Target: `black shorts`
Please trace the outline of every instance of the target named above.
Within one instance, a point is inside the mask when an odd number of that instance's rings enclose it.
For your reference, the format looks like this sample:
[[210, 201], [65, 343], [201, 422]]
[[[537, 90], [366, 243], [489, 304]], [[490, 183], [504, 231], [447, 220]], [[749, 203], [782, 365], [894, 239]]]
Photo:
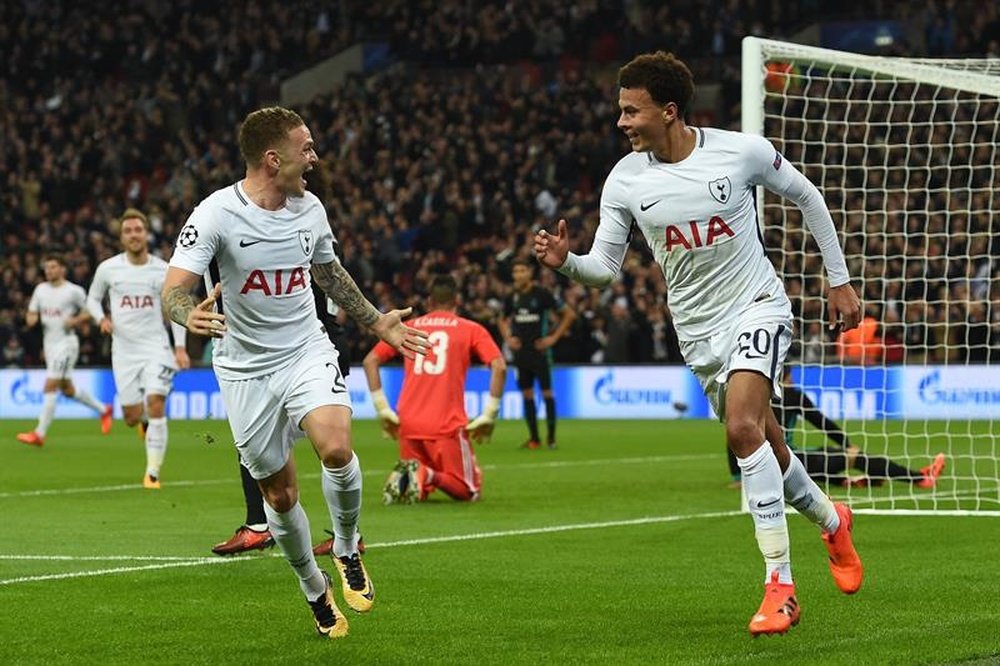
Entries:
[[517, 385], [520, 390], [532, 389], [536, 380], [543, 391], [551, 390], [551, 370], [549, 362], [544, 358], [526, 359], [515, 363], [517, 370]]

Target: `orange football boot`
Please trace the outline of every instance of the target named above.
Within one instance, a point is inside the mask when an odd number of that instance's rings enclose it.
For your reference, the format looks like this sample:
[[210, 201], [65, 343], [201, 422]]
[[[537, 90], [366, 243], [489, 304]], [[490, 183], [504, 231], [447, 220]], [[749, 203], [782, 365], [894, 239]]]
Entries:
[[274, 546], [275, 542], [269, 530], [257, 531], [251, 529], [245, 525], [241, 525], [229, 539], [214, 546], [212, 552], [221, 556], [233, 555], [254, 550], [260, 550]]
[[[323, 530], [332, 537], [317, 544], [312, 547], [314, 556], [327, 556], [332, 555], [333, 547], [333, 533], [328, 530]], [[365, 545], [362, 537], [359, 533], [357, 546], [358, 552], [363, 555], [366, 551]]]
[[846, 594], [853, 594], [859, 590], [862, 584], [863, 576], [863, 565], [852, 542], [853, 516], [851, 509], [842, 503], [835, 503], [834, 506], [840, 519], [840, 525], [834, 533], [823, 533], [822, 538], [829, 554], [829, 567], [835, 583], [840, 590]]
[[916, 487], [924, 489], [930, 489], [935, 487], [937, 481], [944, 469], [946, 464], [946, 458], [944, 453], [940, 453], [936, 455], [931, 464], [921, 469], [922, 478], [916, 482]]
[[754, 637], [763, 634], [769, 635], [786, 633], [790, 627], [798, 624], [800, 616], [800, 608], [795, 596], [794, 584], [784, 584], [779, 582], [779, 572], [773, 571], [770, 582], [765, 585], [765, 596], [757, 612], [751, 619], [749, 626], [750, 634]]
[[16, 435], [16, 439], [21, 442], [30, 445], [40, 447], [44, 445], [44, 439], [34, 431], [25, 433], [19, 433]]
[[100, 420], [101, 432], [105, 435], [110, 433], [112, 426], [113, 418], [112, 420], [113, 409], [112, 405], [107, 405], [101, 415]]

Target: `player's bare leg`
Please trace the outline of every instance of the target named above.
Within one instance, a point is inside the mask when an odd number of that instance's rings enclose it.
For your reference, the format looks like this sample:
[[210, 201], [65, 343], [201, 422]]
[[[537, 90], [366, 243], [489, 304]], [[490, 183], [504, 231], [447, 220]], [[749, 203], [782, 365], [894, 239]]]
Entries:
[[301, 426], [312, 443], [322, 463], [322, 486], [333, 526], [334, 540], [331, 556], [341, 577], [345, 602], [356, 612], [367, 612], [372, 608], [374, 588], [361, 560], [358, 544], [358, 524], [362, 501], [362, 475], [359, 462], [351, 446], [351, 411], [345, 406], [327, 405], [312, 410], [303, 418]]

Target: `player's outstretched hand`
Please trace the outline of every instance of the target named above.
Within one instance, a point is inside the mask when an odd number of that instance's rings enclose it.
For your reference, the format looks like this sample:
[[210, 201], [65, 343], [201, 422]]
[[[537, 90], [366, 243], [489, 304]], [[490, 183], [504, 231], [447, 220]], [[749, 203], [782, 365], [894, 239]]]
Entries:
[[401, 310], [394, 310], [381, 314], [371, 328], [379, 337], [405, 357], [412, 359], [419, 353], [424, 353], [428, 350], [427, 336], [426, 332], [405, 325], [402, 320], [412, 314], [412, 307]]
[[543, 229], [536, 233], [534, 239], [534, 251], [539, 262], [543, 265], [553, 269], [559, 268], [566, 260], [569, 250], [569, 243], [566, 219], [560, 219], [557, 226], [557, 231], [554, 235]]
[[101, 321], [99, 325], [100, 332], [105, 335], [111, 335], [113, 331], [113, 324], [110, 318], [104, 317]]
[[187, 329], [194, 333], [220, 339], [226, 331], [225, 320], [225, 315], [213, 311], [213, 306], [221, 294], [221, 283], [217, 283], [210, 294], [189, 313], [185, 325]]
[[829, 289], [828, 300], [829, 326], [831, 330], [835, 329], [840, 321], [842, 330], [851, 330], [859, 325], [862, 314], [861, 302], [850, 282], [843, 285]]

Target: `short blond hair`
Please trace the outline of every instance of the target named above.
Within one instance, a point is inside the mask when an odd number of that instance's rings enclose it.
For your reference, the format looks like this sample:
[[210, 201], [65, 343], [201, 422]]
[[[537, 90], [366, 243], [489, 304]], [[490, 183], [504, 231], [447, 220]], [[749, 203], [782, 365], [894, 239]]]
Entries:
[[122, 227], [125, 220], [130, 219], [138, 219], [142, 222], [144, 229], [148, 232], [150, 228], [147, 216], [140, 210], [135, 208], [130, 207], [123, 212], [119, 219], [120, 228]]
[[260, 163], [265, 152], [276, 147], [288, 138], [288, 132], [305, 124], [302, 118], [295, 112], [285, 107], [267, 107], [254, 111], [247, 115], [239, 129], [238, 140], [242, 155], [248, 166], [256, 166]]

